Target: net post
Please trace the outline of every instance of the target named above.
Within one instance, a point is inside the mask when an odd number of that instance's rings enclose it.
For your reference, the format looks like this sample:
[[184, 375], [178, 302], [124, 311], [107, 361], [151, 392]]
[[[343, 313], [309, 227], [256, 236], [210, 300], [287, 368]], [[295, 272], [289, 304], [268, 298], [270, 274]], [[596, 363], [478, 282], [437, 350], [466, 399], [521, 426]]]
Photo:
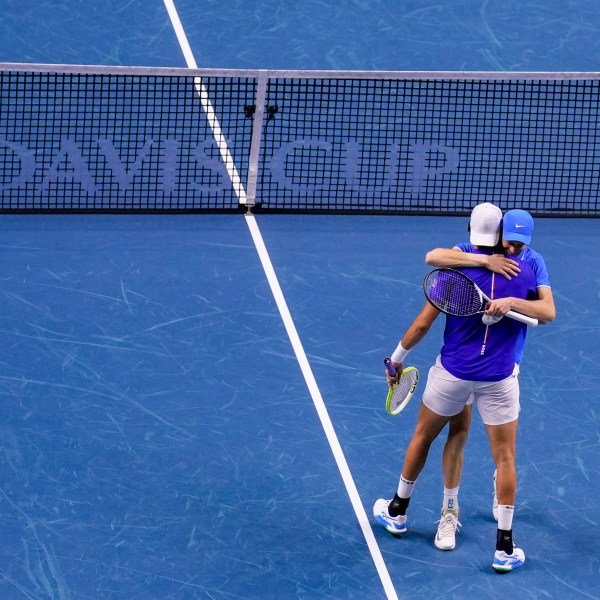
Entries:
[[268, 75], [266, 70], [259, 70], [257, 77], [257, 84], [254, 115], [253, 116], [251, 145], [250, 149], [246, 195], [246, 200], [247, 212], [251, 213], [253, 208], [256, 204], [256, 194], [261, 141], [262, 135], [262, 126], [264, 113]]

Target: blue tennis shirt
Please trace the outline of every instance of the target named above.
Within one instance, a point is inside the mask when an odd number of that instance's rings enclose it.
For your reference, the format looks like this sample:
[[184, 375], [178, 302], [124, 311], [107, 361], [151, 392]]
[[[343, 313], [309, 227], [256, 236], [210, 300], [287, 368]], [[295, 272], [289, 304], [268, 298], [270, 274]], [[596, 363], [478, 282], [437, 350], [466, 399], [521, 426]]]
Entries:
[[[545, 262], [543, 258], [539, 253], [527, 246], [517, 258], [531, 266], [536, 276], [536, 283], [537, 287], [546, 287], [551, 288], [550, 280]], [[527, 330], [525, 326], [519, 336], [515, 352], [515, 363], [521, 364], [524, 352]], [[460, 243], [454, 246], [464, 252], [475, 252], [474, 246], [470, 243]]]
[[[463, 380], [480, 381], [499, 381], [509, 376], [514, 370], [515, 358], [520, 340], [524, 340], [526, 325], [522, 323], [506, 317], [492, 325], [487, 326], [482, 323], [482, 314], [469, 317], [459, 317], [447, 316], [444, 332], [444, 343], [440, 353], [442, 365], [454, 376]], [[489, 298], [496, 299], [510, 296], [525, 299], [537, 299], [537, 278], [531, 263], [523, 261], [520, 257], [515, 259], [519, 264], [520, 274], [509, 281], [503, 276], [482, 268], [463, 268], [459, 269], [474, 281]], [[479, 254], [490, 254], [473, 248], [469, 251]]]

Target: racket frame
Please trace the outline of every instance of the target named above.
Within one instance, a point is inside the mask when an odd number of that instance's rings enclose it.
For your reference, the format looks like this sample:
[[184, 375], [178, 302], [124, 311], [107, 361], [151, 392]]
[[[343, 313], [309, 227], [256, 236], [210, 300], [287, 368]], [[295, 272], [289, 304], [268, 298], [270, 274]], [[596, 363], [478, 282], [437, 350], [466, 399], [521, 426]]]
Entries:
[[[386, 410], [390, 415], [394, 416], [403, 411], [411, 399], [418, 384], [419, 378], [419, 373], [416, 367], [410, 366], [404, 369], [400, 375], [399, 380], [404, 376], [414, 373], [414, 380], [409, 390], [400, 404], [394, 409], [392, 409], [392, 403], [394, 392], [399, 384], [399, 381], [395, 383], [393, 385], [388, 391], [386, 399]], [[386, 358], [384, 362], [386, 369], [391, 376], [395, 376], [397, 372], [390, 358]]]
[[[461, 271], [452, 268], [445, 267], [433, 269], [425, 277], [423, 283], [423, 288], [425, 296], [429, 303], [442, 313], [452, 316], [461, 317], [466, 317], [478, 314], [487, 314], [483, 308], [486, 302], [492, 301], [473, 280]], [[472, 286], [479, 295], [481, 299], [481, 303], [480, 310], [461, 314], [457, 314], [446, 310], [430, 297], [428, 290], [428, 281], [437, 273], [455, 273], [468, 282]], [[504, 316], [523, 323], [530, 326], [538, 326], [538, 320], [523, 314], [510, 310]]]

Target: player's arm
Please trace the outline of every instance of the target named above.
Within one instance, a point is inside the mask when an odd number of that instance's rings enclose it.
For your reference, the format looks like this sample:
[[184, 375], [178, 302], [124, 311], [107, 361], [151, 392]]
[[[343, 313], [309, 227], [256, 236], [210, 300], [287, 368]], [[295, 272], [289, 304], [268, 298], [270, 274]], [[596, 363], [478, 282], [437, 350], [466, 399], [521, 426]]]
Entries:
[[[404, 360], [409, 351], [419, 343], [427, 333], [435, 320], [440, 313], [427, 301], [424, 306], [402, 337], [400, 342], [392, 355], [392, 363], [398, 373], [402, 373]], [[397, 380], [397, 376], [393, 377], [386, 370], [386, 375], [390, 386]]]
[[502, 254], [494, 254], [490, 255], [465, 252], [456, 246], [452, 248], [437, 248], [427, 252], [425, 260], [426, 264], [437, 267], [449, 267], [453, 268], [468, 267], [481, 267], [500, 274], [509, 280], [520, 272], [518, 262], [506, 257]]
[[538, 298], [534, 300], [528, 300], [514, 297], [510, 297], [493, 300], [488, 307], [486, 312], [493, 316], [502, 316], [511, 310], [518, 312], [537, 319], [540, 324], [548, 323], [554, 320], [556, 316], [556, 310], [551, 287], [542, 286], [537, 288], [538, 294]]

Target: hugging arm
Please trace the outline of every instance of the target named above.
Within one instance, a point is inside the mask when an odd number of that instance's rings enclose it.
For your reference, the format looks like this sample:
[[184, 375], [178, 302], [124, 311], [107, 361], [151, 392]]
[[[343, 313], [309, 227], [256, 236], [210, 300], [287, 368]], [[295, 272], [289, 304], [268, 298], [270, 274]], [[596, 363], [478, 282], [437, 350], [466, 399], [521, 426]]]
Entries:
[[552, 322], [556, 315], [556, 309], [551, 288], [544, 286], [537, 287], [538, 294], [538, 298], [534, 300], [529, 300], [512, 297], [503, 298], [492, 301], [488, 306], [486, 312], [493, 316], [502, 316], [511, 310], [527, 315], [536, 319], [542, 324]]
[[518, 263], [502, 254], [495, 254], [489, 255], [464, 252], [458, 247], [452, 248], [437, 248], [430, 251], [426, 254], [425, 263], [431, 266], [456, 268], [465, 267], [482, 267], [502, 275], [509, 280], [514, 276], [517, 276], [520, 271]]

